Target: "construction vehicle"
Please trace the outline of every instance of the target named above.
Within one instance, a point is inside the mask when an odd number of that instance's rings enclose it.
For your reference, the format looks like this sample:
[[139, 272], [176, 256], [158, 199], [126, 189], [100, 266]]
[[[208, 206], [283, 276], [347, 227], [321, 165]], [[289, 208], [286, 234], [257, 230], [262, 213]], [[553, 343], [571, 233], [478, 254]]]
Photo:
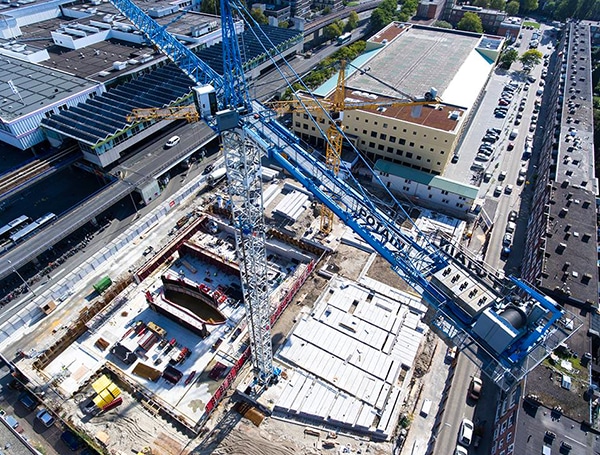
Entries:
[[[270, 315], [261, 180], [261, 159], [263, 151], [298, 181], [321, 202], [391, 264], [392, 269], [419, 293], [429, 308], [426, 318], [428, 325], [448, 343], [456, 345], [502, 388], [508, 390], [574, 332], [561, 322], [566, 313], [551, 299], [516, 277], [506, 278], [439, 233], [423, 234], [413, 222], [409, 230], [401, 225], [412, 223], [411, 218], [390, 192], [386, 201], [376, 199], [351, 176], [340, 180], [316, 153], [310, 153], [301, 146], [299, 139], [276, 120], [276, 114], [249, 97], [234, 25], [232, 5], [242, 13], [246, 9], [235, 0], [220, 1], [224, 67], [222, 77], [129, 0], [111, 0], [112, 4], [134, 24], [144, 36], [166, 55], [197, 84], [193, 89], [199, 114], [221, 137], [227, 173], [230, 200], [240, 267], [243, 295], [246, 307], [256, 382], [260, 387], [268, 385], [274, 377], [270, 328]], [[268, 37], [264, 35], [259, 38], [268, 55], [278, 54]], [[239, 15], [240, 20], [253, 21], [248, 12]], [[372, 178], [386, 189], [375, 173]], [[252, 33], [260, 33], [259, 28], [251, 28]], [[331, 124], [336, 122], [325, 112]], [[369, 163], [363, 161], [363, 166], [370, 169]]]

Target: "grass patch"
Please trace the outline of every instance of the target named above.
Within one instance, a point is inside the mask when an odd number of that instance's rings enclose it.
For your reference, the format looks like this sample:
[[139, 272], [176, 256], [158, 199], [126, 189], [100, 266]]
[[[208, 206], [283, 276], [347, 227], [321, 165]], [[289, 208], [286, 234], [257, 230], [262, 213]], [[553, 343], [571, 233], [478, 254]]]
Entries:
[[521, 25], [523, 25], [523, 27], [528, 27], [528, 26], [532, 27], [536, 29], [538, 29], [540, 28], [540, 24], [536, 22], [525, 22]]
[[356, 6], [360, 4], [360, 2], [356, 1], [350, 1], [352, 2], [348, 2], [346, 6], [353, 7], [351, 6]]

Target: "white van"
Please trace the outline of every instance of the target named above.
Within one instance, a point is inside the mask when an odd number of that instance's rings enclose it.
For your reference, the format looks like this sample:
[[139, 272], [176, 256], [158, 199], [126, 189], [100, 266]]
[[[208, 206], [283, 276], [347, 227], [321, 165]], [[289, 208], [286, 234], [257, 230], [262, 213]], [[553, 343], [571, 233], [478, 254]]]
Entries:
[[173, 136], [166, 142], [165, 147], [169, 148], [174, 146], [178, 144], [180, 141], [180, 137], [178, 136]]
[[426, 399], [423, 403], [420, 413], [423, 417], [427, 417], [431, 409], [432, 403], [432, 401], [428, 399]]
[[510, 233], [514, 233], [516, 229], [516, 223], [514, 222], [508, 222], [506, 228], [506, 232]]

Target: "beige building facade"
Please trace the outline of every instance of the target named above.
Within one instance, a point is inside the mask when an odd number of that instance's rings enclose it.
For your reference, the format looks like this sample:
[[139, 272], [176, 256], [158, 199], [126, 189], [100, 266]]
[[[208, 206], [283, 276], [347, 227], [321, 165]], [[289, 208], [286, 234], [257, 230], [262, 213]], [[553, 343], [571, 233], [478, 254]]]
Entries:
[[[452, 158], [471, 115], [476, 109], [501, 49], [502, 38], [450, 30], [396, 23], [392, 23], [368, 41], [366, 53], [355, 60], [346, 73], [346, 111], [340, 116], [348, 140], [373, 163], [380, 159], [436, 175], [441, 175]], [[320, 149], [325, 149], [325, 135], [330, 123], [320, 111], [311, 115], [297, 110], [293, 115], [292, 129], [304, 140]], [[420, 98], [427, 91], [439, 94], [441, 102], [429, 105], [409, 106], [401, 104], [407, 100], [397, 92], [405, 92]], [[312, 94], [326, 101], [334, 93], [336, 75]], [[372, 103], [368, 108], [347, 107]], [[379, 84], [376, 79], [383, 80], [387, 84]], [[368, 79], [372, 73], [376, 80]]]

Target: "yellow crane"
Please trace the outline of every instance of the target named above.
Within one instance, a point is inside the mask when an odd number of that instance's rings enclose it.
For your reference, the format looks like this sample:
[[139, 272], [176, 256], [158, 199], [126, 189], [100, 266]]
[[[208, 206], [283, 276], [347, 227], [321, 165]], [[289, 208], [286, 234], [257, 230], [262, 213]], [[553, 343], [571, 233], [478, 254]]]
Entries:
[[[394, 107], [428, 105], [441, 103], [440, 99], [432, 92], [426, 93], [423, 99], [416, 99], [409, 95], [399, 92], [407, 99], [394, 99], [375, 102], [361, 101], [346, 102], [346, 62], [341, 60], [336, 87], [334, 92], [330, 98], [318, 101], [308, 97], [304, 99], [298, 98], [291, 100], [270, 102], [266, 105], [281, 115], [298, 111], [306, 111], [315, 112], [326, 109], [334, 121], [329, 126], [326, 133], [327, 137], [325, 164], [335, 175], [339, 173], [343, 143], [343, 128], [341, 116], [345, 110], [374, 109], [385, 107]], [[133, 109], [131, 114], [126, 117], [129, 122], [156, 119], [185, 119], [191, 123], [199, 120], [199, 115], [194, 104], [188, 105], [171, 106], [162, 108], [143, 108]], [[330, 233], [333, 227], [334, 213], [322, 203], [320, 209], [320, 231], [326, 235]], [[373, 76], [368, 75], [382, 84], [397, 90], [396, 88]], [[356, 68], [364, 74], [369, 74], [359, 68]]]
[[[328, 99], [318, 101], [310, 98], [285, 101], [277, 101], [266, 104], [280, 115], [300, 111], [307, 111], [314, 112], [326, 109], [334, 121], [329, 126], [326, 133], [327, 137], [325, 164], [336, 176], [339, 172], [343, 142], [343, 128], [341, 115], [345, 110], [374, 109], [385, 107], [396, 107], [425, 105], [442, 103], [433, 91], [426, 93], [424, 99], [416, 99], [409, 95], [402, 93], [407, 99], [372, 102], [362, 102], [356, 101], [346, 102], [346, 62], [342, 59], [336, 87], [332, 96]], [[329, 234], [333, 227], [333, 212], [323, 204], [321, 204], [320, 213], [321, 217], [320, 230], [325, 235]], [[379, 82], [395, 90], [398, 90], [373, 76], [369, 75]], [[363, 74], [367, 73], [357, 67]]]

